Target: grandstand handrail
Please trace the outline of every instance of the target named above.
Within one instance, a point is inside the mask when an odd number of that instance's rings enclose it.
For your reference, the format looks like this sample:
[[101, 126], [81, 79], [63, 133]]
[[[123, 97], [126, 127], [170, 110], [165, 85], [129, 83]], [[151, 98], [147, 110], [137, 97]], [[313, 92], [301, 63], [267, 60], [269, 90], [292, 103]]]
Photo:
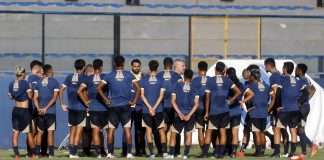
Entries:
[[147, 13], [119, 12], [90, 12], [70, 11], [31, 11], [11, 10], [0, 10], [0, 13], [19, 14], [43, 14], [68, 15], [111, 15], [132, 16], [161, 16], [182, 17], [196, 16], [207, 17], [226, 17], [224, 16], [233, 17], [252, 17], [273, 18], [309, 18], [324, 19], [324, 15], [285, 15], [279, 14], [275, 15], [267, 14], [219, 14], [199, 14], [171, 13]]

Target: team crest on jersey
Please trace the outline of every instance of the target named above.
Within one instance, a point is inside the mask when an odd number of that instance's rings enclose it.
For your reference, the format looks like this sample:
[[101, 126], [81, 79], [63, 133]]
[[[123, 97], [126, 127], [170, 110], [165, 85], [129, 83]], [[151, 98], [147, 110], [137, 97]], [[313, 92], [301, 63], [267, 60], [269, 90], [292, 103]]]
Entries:
[[78, 82], [78, 73], [74, 73], [73, 77], [72, 78], [72, 84], [77, 84]]
[[101, 82], [101, 79], [99, 74], [95, 74], [93, 79], [93, 83], [97, 85], [98, 84]]
[[188, 93], [190, 90], [190, 83], [185, 82], [185, 85], [183, 87], [183, 92], [184, 92]]
[[217, 86], [220, 86], [218, 87], [223, 86], [223, 81], [222, 76], [216, 76], [216, 82]]
[[206, 76], [202, 76], [201, 78], [201, 82], [202, 86], [205, 86], [207, 81], [207, 77]]
[[18, 91], [19, 89], [19, 81], [17, 80], [15, 80], [13, 88], [13, 91]]
[[291, 86], [296, 86], [296, 79], [292, 76], [290, 76], [290, 80]]
[[263, 83], [262, 82], [258, 82], [258, 87], [259, 91], [265, 91], [265, 87]]
[[157, 82], [157, 80], [156, 75], [152, 75], [154, 74], [150, 75], [149, 82], [151, 84], [156, 84]]
[[171, 76], [170, 71], [165, 71], [163, 77], [164, 80], [170, 80], [171, 78]]
[[47, 86], [48, 84], [48, 77], [45, 77], [42, 81], [41, 85], [42, 83], [42, 86]]
[[115, 78], [117, 81], [123, 81], [124, 80], [124, 76], [122, 70], [118, 70]]

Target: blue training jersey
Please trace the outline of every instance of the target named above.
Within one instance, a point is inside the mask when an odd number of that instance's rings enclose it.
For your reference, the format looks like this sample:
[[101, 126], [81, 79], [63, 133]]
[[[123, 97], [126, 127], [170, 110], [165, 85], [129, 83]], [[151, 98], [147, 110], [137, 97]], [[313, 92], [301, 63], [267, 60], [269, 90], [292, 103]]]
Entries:
[[10, 82], [9, 86], [8, 93], [12, 98], [18, 102], [23, 102], [27, 100], [29, 100], [27, 93], [32, 91], [28, 82], [29, 81], [23, 80], [15, 80], [11, 82]]
[[[242, 109], [239, 103], [240, 99], [241, 100], [243, 96], [243, 94], [246, 89], [245, 84], [244, 86], [241, 82], [240, 86], [238, 86], [242, 94], [236, 99], [234, 101], [231, 105], [229, 105], [230, 112], [230, 116], [232, 117], [234, 116], [241, 115], [242, 113]], [[230, 90], [229, 94], [228, 95], [228, 99], [232, 98], [235, 94], [233, 90]]]
[[[310, 91], [310, 86], [312, 85], [310, 81], [307, 77], [304, 76], [299, 79], [299, 80], [302, 86], [305, 87], [305, 90], [306, 88], [309, 93]], [[303, 105], [309, 105], [309, 99], [308, 99], [303, 103], [301, 104]], [[302, 93], [300, 92], [299, 96], [302, 96]]]
[[[195, 98], [199, 98], [199, 90], [197, 90], [193, 87], [191, 83], [183, 82], [179, 83], [177, 83], [172, 93], [172, 95], [176, 95], [176, 103], [179, 109], [184, 115], [188, 115], [191, 111], [194, 105], [194, 102]], [[175, 114], [175, 116], [178, 116], [178, 114]]]
[[[55, 79], [51, 77], [44, 77], [44, 78], [38, 81], [36, 86], [34, 92], [38, 92], [38, 99], [39, 105], [41, 109], [45, 108], [46, 106], [51, 100], [54, 96], [54, 92], [59, 92], [59, 82]], [[55, 103], [47, 110], [46, 114], [56, 114], [56, 103]]]
[[86, 110], [87, 108], [83, 103], [78, 95], [77, 91], [81, 84], [82, 80], [82, 79], [86, 77], [86, 75], [82, 74], [75, 73], [73, 74], [68, 75], [62, 85], [63, 87], [67, 87], [67, 91], [68, 105], [69, 109], [78, 110]]
[[[37, 83], [41, 78], [40, 79], [37, 75], [29, 74], [26, 78], [26, 79], [30, 85], [32, 92], [34, 92], [35, 88], [37, 84]], [[35, 106], [33, 101], [31, 101], [33, 100], [29, 101], [29, 108], [32, 112], [34, 110]]]
[[[165, 89], [163, 87], [163, 79], [154, 75], [147, 75], [144, 77], [138, 82], [140, 82], [141, 90], [144, 91], [144, 95], [148, 102], [152, 107], [156, 104], [157, 101], [160, 96], [160, 92], [161, 90], [165, 91]], [[163, 107], [161, 102], [156, 109], [155, 111], [156, 113], [163, 112]], [[149, 111], [143, 101], [143, 113], [149, 113]]]
[[271, 89], [269, 85], [264, 82], [251, 82], [247, 87], [247, 89], [251, 90], [255, 94], [253, 98], [251, 100], [255, 108], [252, 109], [249, 114], [251, 118], [266, 118], [268, 115], [268, 108], [267, 108], [270, 97]]
[[163, 107], [166, 108], [172, 108], [171, 101], [171, 94], [175, 86], [178, 82], [180, 80], [182, 80], [182, 77], [177, 73], [173, 71], [168, 71], [164, 70], [166, 71], [162, 71], [157, 74], [158, 77], [163, 78], [163, 87], [165, 88], [165, 92], [163, 102]]
[[234, 87], [235, 87], [235, 85], [232, 81], [232, 80], [227, 77], [220, 75], [216, 75], [216, 76], [209, 79], [211, 80], [207, 82], [206, 91], [210, 93], [210, 106], [209, 115], [218, 115], [224, 113], [229, 112], [229, 107], [226, 101], [230, 90]]
[[135, 77], [131, 72], [123, 70], [116, 70], [106, 75], [102, 81], [103, 83], [108, 84], [109, 88], [109, 94], [111, 102], [109, 106], [110, 107], [115, 107], [127, 105], [131, 104], [128, 102], [131, 101], [131, 90], [133, 82], [137, 81]]
[[194, 78], [191, 83], [193, 88], [194, 88], [199, 91], [199, 105], [198, 109], [203, 110], [204, 110], [205, 106], [205, 97], [206, 91], [205, 93], [207, 81], [211, 78], [208, 76], [199, 76], [195, 78]]
[[302, 88], [303, 87], [301, 81], [298, 81], [296, 77], [289, 75], [284, 75], [286, 76], [282, 76], [280, 83], [278, 86], [278, 87], [282, 88], [281, 95], [281, 107], [283, 107], [281, 111], [284, 112], [295, 111], [299, 111], [299, 108], [297, 104], [297, 99], [299, 98], [300, 92], [300, 91]]
[[273, 87], [277, 87], [279, 85], [281, 78], [281, 73], [278, 71], [277, 71], [273, 73], [272, 74], [269, 78], [270, 87], [273, 88]]
[[[108, 107], [101, 96], [97, 93], [97, 88], [101, 81], [105, 76], [104, 74], [93, 74], [95, 75], [87, 76], [87, 77], [82, 79], [81, 85], [85, 86], [87, 88], [89, 100], [91, 101], [89, 105], [89, 111], [108, 111]], [[108, 95], [108, 87], [104, 87], [103, 90], [104, 93], [107, 97]]]

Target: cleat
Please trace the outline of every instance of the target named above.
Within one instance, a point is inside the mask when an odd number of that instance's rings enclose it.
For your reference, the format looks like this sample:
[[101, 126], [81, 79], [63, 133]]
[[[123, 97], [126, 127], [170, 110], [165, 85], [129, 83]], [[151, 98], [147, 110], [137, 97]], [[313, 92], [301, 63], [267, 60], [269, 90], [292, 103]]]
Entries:
[[318, 146], [317, 144], [313, 144], [313, 146], [311, 148], [311, 152], [310, 157], [314, 157], [315, 156], [317, 152]]

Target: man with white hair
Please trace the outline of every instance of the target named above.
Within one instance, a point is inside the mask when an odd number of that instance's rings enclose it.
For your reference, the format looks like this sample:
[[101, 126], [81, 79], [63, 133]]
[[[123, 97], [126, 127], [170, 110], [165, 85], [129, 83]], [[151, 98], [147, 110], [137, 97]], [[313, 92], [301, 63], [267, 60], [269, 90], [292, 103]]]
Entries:
[[186, 63], [185, 60], [181, 59], [176, 59], [174, 62], [174, 72], [178, 73], [179, 75], [183, 76], [185, 68]]

